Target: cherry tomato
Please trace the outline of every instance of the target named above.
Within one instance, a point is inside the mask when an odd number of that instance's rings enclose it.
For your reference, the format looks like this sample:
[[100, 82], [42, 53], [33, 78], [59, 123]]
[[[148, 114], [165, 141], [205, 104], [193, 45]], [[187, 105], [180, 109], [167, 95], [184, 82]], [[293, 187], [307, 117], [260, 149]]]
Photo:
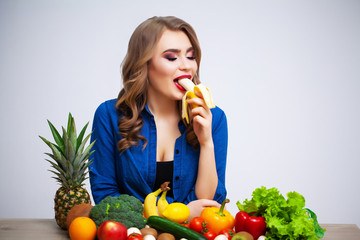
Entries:
[[236, 232], [232, 229], [230, 228], [226, 228], [222, 230], [218, 233], [218, 235], [222, 234], [226, 236], [228, 239], [229, 240], [230, 240], [235, 233]]
[[127, 240], [143, 240], [143, 238], [141, 234], [137, 233], [131, 233], [127, 238]]
[[186, 221], [181, 224], [184, 226], [190, 228], [190, 222], [188, 221]]
[[214, 240], [217, 235], [216, 234], [213, 230], [209, 229], [205, 229], [205, 232], [204, 230], [203, 235], [209, 240]]
[[200, 233], [201, 232], [205, 229], [206, 225], [206, 221], [203, 218], [199, 217], [194, 217], [190, 222], [190, 228], [195, 231]]

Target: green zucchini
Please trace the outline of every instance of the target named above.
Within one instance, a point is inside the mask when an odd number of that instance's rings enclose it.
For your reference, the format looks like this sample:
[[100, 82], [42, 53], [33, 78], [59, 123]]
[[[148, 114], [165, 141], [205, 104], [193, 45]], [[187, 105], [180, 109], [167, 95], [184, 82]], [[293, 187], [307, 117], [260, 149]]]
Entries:
[[163, 232], [170, 233], [172, 234], [178, 239], [184, 238], [190, 240], [207, 240], [207, 238], [203, 235], [191, 229], [180, 224], [167, 219], [159, 216], [150, 216], [147, 220], [147, 224], [154, 228], [159, 230]]

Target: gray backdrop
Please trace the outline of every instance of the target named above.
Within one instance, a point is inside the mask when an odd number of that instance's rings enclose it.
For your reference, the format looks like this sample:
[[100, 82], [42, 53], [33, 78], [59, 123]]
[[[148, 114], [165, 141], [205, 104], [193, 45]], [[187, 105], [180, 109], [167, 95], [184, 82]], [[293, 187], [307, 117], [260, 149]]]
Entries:
[[79, 128], [89, 121], [91, 125], [95, 109], [103, 101], [116, 97], [121, 86], [119, 66], [125, 54], [129, 38], [136, 26], [149, 17], [175, 15], [191, 23], [197, 32], [203, 51], [203, 60], [201, 66], [201, 80], [212, 90], [216, 104], [226, 111], [229, 125], [229, 146], [226, 184], [231, 202], [227, 208], [235, 215], [237, 211], [235, 203], [251, 197], [252, 191], [259, 186], [276, 187], [285, 195], [288, 191], [297, 191], [305, 196], [307, 206], [317, 213], [320, 223], [354, 223], [360, 226], [360, 179], [359, 175], [360, 163], [360, 43], [360, 1], [339, 0], [321, 1], [151, 1], [142, 0], [128, 1], [90, 1], [0, 0], [0, 7], [0, 164], [0, 218], [53, 218], [53, 199], [58, 186], [53, 179], [43, 153], [50, 151], [37, 135], [52, 138], [46, 120], [51, 120], [56, 127], [66, 126], [68, 112], [72, 112]]

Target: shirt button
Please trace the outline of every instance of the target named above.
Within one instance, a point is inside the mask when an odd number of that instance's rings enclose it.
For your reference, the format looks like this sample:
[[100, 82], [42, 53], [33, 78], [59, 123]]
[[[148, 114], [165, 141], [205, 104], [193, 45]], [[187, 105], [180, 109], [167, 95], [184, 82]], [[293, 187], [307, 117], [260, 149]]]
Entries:
[[175, 180], [179, 180], [179, 176], [177, 176], [176, 175]]
[[176, 148], [175, 153], [178, 154], [179, 152], [178, 148], [177, 150]]

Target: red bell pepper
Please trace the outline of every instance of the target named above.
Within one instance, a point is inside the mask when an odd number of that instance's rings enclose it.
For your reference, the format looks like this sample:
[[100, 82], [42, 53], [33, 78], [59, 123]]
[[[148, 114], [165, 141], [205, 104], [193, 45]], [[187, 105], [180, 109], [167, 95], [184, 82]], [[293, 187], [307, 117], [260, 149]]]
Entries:
[[260, 235], [265, 235], [266, 229], [266, 227], [265, 218], [260, 216], [251, 216], [247, 213], [243, 211], [240, 211], [236, 214], [235, 219], [235, 232], [245, 231], [249, 233], [253, 236], [254, 239], [258, 239]]

